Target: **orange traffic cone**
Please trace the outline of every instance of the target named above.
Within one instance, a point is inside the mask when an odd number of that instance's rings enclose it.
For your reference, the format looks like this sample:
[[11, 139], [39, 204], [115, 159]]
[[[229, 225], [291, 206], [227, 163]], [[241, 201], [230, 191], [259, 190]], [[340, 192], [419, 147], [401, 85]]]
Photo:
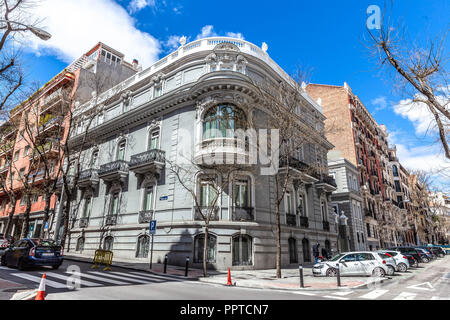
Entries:
[[231, 275], [230, 268], [228, 268], [228, 273], [227, 282], [227, 286], [232, 286]]
[[45, 284], [46, 274], [44, 273], [41, 280], [39, 287], [38, 292], [36, 296], [35, 300], [45, 300]]

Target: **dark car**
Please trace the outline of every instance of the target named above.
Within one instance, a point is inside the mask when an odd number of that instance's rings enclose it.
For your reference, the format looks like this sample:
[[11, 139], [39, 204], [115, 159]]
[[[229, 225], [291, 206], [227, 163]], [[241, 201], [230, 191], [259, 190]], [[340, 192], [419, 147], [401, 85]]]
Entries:
[[[388, 249], [393, 250], [399, 251], [403, 254], [405, 254], [413, 256], [416, 261], [419, 262], [424, 262], [422, 258], [424, 255], [421, 251], [416, 249], [413, 247], [393, 247]], [[426, 260], [430, 260], [426, 257], [425, 261]]]
[[12, 243], [13, 243], [13, 238], [9, 236], [5, 236], [2, 234], [0, 234], [0, 256], [4, 254], [4, 252], [8, 246]]
[[408, 254], [403, 254], [407, 257], [410, 267], [418, 267], [419, 265], [418, 259], [417, 261], [412, 255]]
[[50, 266], [54, 269], [58, 269], [63, 261], [63, 256], [61, 250], [61, 246], [57, 245], [53, 240], [48, 240], [33, 238], [21, 239], [9, 246], [1, 257], [1, 266], [16, 267], [23, 271], [26, 267], [37, 266]]
[[427, 247], [422, 247], [426, 249], [427, 249], [433, 253], [436, 257], [436, 258], [438, 257], [443, 258], [445, 256], [445, 252], [442, 248], [435, 246], [425, 246]]
[[433, 251], [430, 247], [424, 246], [419, 246], [421, 247], [417, 247], [424, 250], [429, 254], [432, 259], [436, 259], [437, 258], [437, 254], [436, 253], [434, 249]]
[[418, 247], [414, 247], [420, 254], [421, 252], [421, 258], [423, 262], [427, 263], [433, 260], [433, 255], [429, 250]]

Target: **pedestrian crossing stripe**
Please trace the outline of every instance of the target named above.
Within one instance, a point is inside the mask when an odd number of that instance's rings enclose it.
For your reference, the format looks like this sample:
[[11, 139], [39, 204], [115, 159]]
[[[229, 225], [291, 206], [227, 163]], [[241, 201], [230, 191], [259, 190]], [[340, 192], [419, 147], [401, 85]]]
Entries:
[[339, 291], [332, 294], [334, 295], [341, 296], [345, 296], [350, 294], [354, 292], [355, 291]]
[[152, 279], [155, 282], [164, 282], [164, 279], [156, 278], [155, 277], [151, 278], [148, 277], [144, 275], [136, 275], [123, 272], [109, 272], [116, 275], [120, 275], [130, 277], [146, 280]]
[[[102, 284], [96, 283], [81, 279], [80, 277], [76, 275], [66, 276], [61, 274], [50, 272], [46, 272], [46, 276], [54, 278], [61, 279], [67, 282], [68, 280], [72, 280], [70, 284], [69, 285], [73, 286], [77, 284], [82, 285], [88, 287], [102, 286]], [[42, 275], [45, 272], [41, 272]]]
[[414, 293], [405, 292], [403, 292], [393, 299], [394, 300], [414, 300], [414, 298], [418, 295]]
[[372, 299], [370, 300], [376, 299], [380, 297], [389, 291], [390, 290], [381, 290], [377, 289], [377, 290], [370, 291], [370, 292], [366, 294], [359, 297], [359, 298], [366, 299]]
[[[41, 277], [39, 277], [24, 273], [12, 273], [11, 275], [28, 280], [32, 281], [33, 282], [40, 283], [41, 281]], [[66, 288], [68, 287], [64, 284], [61, 284], [61, 283], [46, 279], [46, 280], [45, 284], [50, 287], [56, 288], [59, 289]]]
[[335, 299], [342, 300], [349, 300], [349, 298], [337, 296], [333, 296], [327, 295], [323, 297], [326, 298]]
[[155, 278], [167, 281], [184, 281], [186, 280], [170, 277], [171, 276], [166, 276], [151, 274], [144, 274], [140, 272], [130, 272], [130, 274], [134, 274], [138, 275], [152, 279], [156, 279]]
[[73, 272], [71, 273], [67, 272], [67, 273], [77, 275], [83, 278], [88, 278], [102, 282], [107, 283], [118, 285], [129, 285], [131, 284], [126, 282], [110, 279], [106, 278], [97, 276], [90, 274], [77, 272]]
[[147, 280], [143, 280], [127, 278], [128, 277], [119, 276], [108, 273], [104, 273], [96, 271], [91, 271], [90, 274], [94, 274], [113, 278], [114, 279], [125, 280], [129, 282], [139, 283], [144, 284], [146, 284], [150, 282], [155, 282], [153, 279], [153, 281], [149, 279]]

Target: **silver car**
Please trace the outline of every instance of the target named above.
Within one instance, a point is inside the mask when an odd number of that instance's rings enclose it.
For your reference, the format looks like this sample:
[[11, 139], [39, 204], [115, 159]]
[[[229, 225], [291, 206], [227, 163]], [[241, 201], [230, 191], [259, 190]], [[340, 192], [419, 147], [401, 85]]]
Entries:
[[410, 264], [408, 259], [405, 255], [398, 251], [388, 250], [380, 250], [380, 252], [391, 255], [394, 259], [396, 263], [396, 269], [395, 271], [401, 272], [405, 272], [410, 268]]
[[380, 250], [377, 251], [377, 252], [380, 256], [382, 259], [386, 261], [386, 265], [388, 269], [387, 275], [391, 276], [394, 275], [394, 274], [397, 269], [397, 264], [395, 259], [389, 254], [385, 254], [387, 253]]
[[339, 266], [339, 271], [342, 276], [362, 275], [371, 276], [384, 276], [388, 273], [387, 260], [382, 258], [382, 254], [376, 252], [364, 251], [360, 251], [356, 252], [348, 252], [339, 254], [335, 256], [330, 260], [318, 263], [313, 266], [313, 276], [337, 276], [337, 263]]

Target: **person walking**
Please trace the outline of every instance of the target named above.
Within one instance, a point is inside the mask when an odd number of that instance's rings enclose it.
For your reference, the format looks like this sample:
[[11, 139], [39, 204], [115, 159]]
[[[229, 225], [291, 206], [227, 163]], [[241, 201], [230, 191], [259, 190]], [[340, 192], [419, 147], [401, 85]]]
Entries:
[[313, 246], [313, 254], [315, 259], [315, 263], [319, 262], [318, 261], [319, 253], [319, 248], [320, 244], [318, 242], [317, 244]]

